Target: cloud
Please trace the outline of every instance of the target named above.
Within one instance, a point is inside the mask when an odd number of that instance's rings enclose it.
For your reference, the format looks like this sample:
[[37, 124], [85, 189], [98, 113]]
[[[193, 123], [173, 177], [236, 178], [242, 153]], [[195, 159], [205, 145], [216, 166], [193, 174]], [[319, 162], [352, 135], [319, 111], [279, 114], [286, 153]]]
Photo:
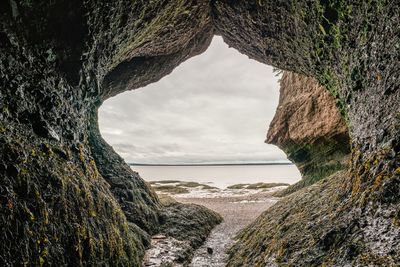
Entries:
[[204, 53], [186, 61], [176, 68], [173, 72], [156, 83], [134, 91], [126, 92], [106, 101], [99, 110], [99, 122], [102, 135], [127, 162], [154, 163], [230, 162], [247, 162], [281, 160], [286, 160], [286, 155], [273, 145], [265, 145], [264, 141], [268, 126], [273, 117], [279, 99], [278, 79], [270, 67], [252, 60], [226, 45], [220, 37], [215, 37], [209, 49]]

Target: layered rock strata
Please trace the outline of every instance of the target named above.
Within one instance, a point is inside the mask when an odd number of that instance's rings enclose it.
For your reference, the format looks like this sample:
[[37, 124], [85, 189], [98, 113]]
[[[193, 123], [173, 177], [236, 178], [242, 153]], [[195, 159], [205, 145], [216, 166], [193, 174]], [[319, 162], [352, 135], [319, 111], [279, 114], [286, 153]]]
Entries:
[[348, 156], [350, 153], [350, 138], [348, 132], [347, 125], [337, 109], [334, 97], [313, 78], [289, 72], [284, 72], [280, 81], [280, 97], [278, 106], [274, 117], [269, 127], [266, 142], [272, 144], [276, 145], [283, 150], [291, 161], [295, 163], [302, 175], [302, 180], [296, 184], [279, 193], [282, 195], [295, 191], [305, 186], [310, 185], [338, 171], [347, 167]]

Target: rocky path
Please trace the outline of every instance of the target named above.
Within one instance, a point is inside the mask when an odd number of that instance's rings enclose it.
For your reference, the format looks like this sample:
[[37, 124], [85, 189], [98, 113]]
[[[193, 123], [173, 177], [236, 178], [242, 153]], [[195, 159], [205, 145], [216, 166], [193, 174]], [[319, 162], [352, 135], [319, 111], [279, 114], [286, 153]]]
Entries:
[[204, 244], [196, 251], [190, 267], [217, 267], [224, 266], [227, 258], [227, 251], [234, 241], [234, 238], [237, 232], [256, 219], [257, 216], [274, 204], [277, 200], [269, 194], [255, 194], [257, 195], [232, 197], [204, 198], [177, 198], [178, 201], [185, 203], [193, 203], [205, 206], [223, 215], [224, 221], [214, 229]]

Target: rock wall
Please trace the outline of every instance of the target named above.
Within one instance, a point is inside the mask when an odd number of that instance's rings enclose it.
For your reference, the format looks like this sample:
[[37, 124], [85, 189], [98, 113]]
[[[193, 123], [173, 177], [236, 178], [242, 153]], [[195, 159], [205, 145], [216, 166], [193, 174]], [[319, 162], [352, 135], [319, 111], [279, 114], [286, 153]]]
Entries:
[[302, 180], [296, 184], [279, 193], [279, 195], [284, 195], [297, 190], [305, 186], [310, 185], [338, 171], [347, 167], [348, 156], [350, 153], [350, 138], [348, 132], [347, 125], [337, 109], [333, 96], [313, 78], [289, 72], [284, 72], [280, 81], [280, 97], [278, 106], [274, 117], [269, 127], [266, 142], [272, 144], [276, 145], [283, 150], [291, 161], [295, 163], [302, 175]]
[[0, 237], [0, 266], [52, 266], [56, 265], [83, 266], [139, 266], [149, 234], [157, 232], [160, 224], [160, 213], [163, 208], [156, 196], [144, 182], [104, 141], [99, 134], [97, 124], [97, 107], [107, 98], [127, 89], [134, 89], [156, 81], [173, 70], [179, 63], [207, 48], [213, 34], [209, 4], [195, 1], [154, 1], [150, 2], [132, 1], [12, 1], [1, 1], [0, 8]]
[[[311, 191], [303, 190], [297, 193], [311, 194], [304, 203], [290, 197], [283, 210], [273, 206], [269, 211], [279, 218], [275, 219], [264, 213], [256, 223], [245, 229], [232, 249], [228, 266], [278, 265], [309, 266], [331, 265], [336, 266], [396, 265], [399, 261], [399, 197], [400, 166], [399, 105], [400, 97], [399, 82], [400, 78], [399, 63], [399, 1], [281, 1], [237, 1], [216, 1], [213, 11], [215, 27], [229, 45], [257, 60], [276, 67], [316, 78], [335, 98], [338, 109], [348, 125], [352, 143], [351, 164], [340, 184], [334, 183], [336, 176], [328, 180], [330, 185], [325, 193], [317, 189]], [[275, 225], [275, 240], [270, 234], [269, 224]], [[316, 213], [302, 213], [301, 210], [316, 209]], [[296, 244], [297, 240], [302, 240], [300, 253]], [[337, 196], [327, 200], [322, 194]], [[319, 188], [323, 181], [311, 188]], [[299, 208], [296, 213], [291, 207]], [[324, 198], [324, 203], [319, 202]]]
[[[214, 33], [220, 34], [228, 44], [258, 61], [315, 78], [331, 92], [349, 128], [352, 144], [351, 166], [341, 183], [326, 187], [337, 196], [326, 200], [323, 210], [318, 202], [325, 190], [310, 191], [316, 198], [306, 198], [302, 205], [319, 212], [305, 214], [296, 228], [283, 224], [289, 213], [276, 207], [277, 227], [321, 234], [304, 236], [303, 255], [313, 255], [309, 261], [297, 256], [290, 243], [273, 245], [265, 227], [272, 218], [265, 215], [241, 236], [228, 264], [243, 266], [250, 262], [269, 263], [289, 263], [298, 266], [336, 263], [340, 265], [357, 263], [370, 264], [399, 262], [399, 230], [400, 131], [399, 48], [399, 1], [278, 1], [261, 0], [241, 1], [221, 0], [208, 2], [193, 0], [171, 1], [158, 0], [154, 1], [81, 1], [73, 0], [35, 1], [12, 0], [0, 2], [0, 240], [0, 266], [85, 265], [139, 266], [143, 252], [147, 232], [157, 231], [160, 206], [156, 197], [137, 174], [131, 171], [98, 134], [96, 119], [97, 108], [104, 100], [125, 90], [132, 90], [156, 81], [173, 70], [180, 63], [206, 49]], [[262, 240], [263, 245], [251, 255], [246, 252], [254, 247], [251, 240]], [[295, 197], [284, 202], [286, 207], [298, 205]], [[288, 231], [282, 231], [279, 240], [288, 240]]]
[[216, 1], [213, 10], [214, 22], [217, 32], [223, 36], [226, 43], [252, 58], [261, 62], [272, 65], [280, 69], [292, 71], [315, 78], [331, 92], [343, 117], [348, 121], [353, 141], [366, 158], [372, 153], [377, 152], [391, 142], [398, 143], [398, 109], [394, 108], [398, 103], [399, 97], [397, 92], [398, 84], [398, 30], [395, 25], [398, 21], [398, 1], [378, 1], [368, 2], [350, 1], [346, 2], [336, 1], [318, 1], [311, 3], [304, 1], [287, 1], [277, 3], [269, 0], [237, 2], [227, 0]]

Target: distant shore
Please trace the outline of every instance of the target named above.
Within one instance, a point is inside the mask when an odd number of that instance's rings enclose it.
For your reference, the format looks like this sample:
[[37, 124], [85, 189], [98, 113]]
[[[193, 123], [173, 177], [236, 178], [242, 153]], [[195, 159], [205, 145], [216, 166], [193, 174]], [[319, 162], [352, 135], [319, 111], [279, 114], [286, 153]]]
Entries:
[[169, 166], [173, 167], [180, 166], [192, 166], [190, 167], [197, 166], [244, 166], [248, 165], [252, 166], [265, 165], [293, 165], [293, 163], [291, 162], [267, 162], [263, 163], [205, 163], [197, 164], [192, 163], [182, 164], [158, 164], [138, 163], [128, 163], [129, 166]]
[[138, 172], [143, 179], [147, 181], [176, 180], [191, 182], [196, 182], [213, 186], [223, 189], [235, 184], [246, 183], [252, 184], [261, 182], [268, 183], [284, 183], [293, 184], [300, 180], [300, 174], [295, 165], [283, 163], [277, 164], [262, 164], [253, 162], [253, 165], [243, 165], [239, 164], [225, 165], [218, 163], [220, 165], [174, 165], [133, 165], [129, 167]]

